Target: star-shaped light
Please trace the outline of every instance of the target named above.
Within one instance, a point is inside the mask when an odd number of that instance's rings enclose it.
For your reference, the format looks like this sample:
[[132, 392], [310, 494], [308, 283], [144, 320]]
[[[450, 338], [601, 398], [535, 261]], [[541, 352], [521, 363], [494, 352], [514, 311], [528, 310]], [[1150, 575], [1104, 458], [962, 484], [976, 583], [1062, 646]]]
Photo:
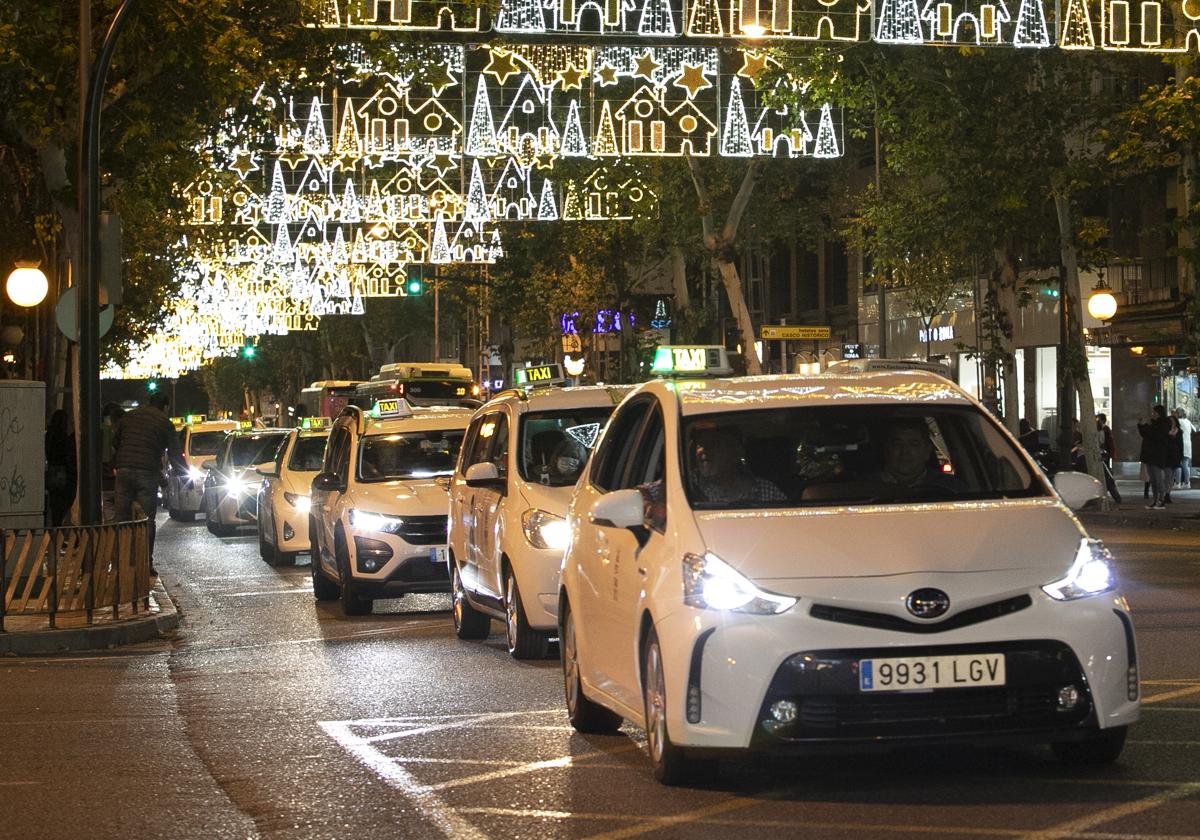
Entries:
[[255, 159], [254, 153], [248, 150], [240, 150], [236, 155], [234, 161], [230, 164], [229, 169], [235, 172], [244, 180], [250, 172], [258, 171], [259, 167]]
[[758, 76], [766, 69], [766, 55], [763, 53], [757, 53], [749, 50], [743, 51], [743, 66], [737, 71], [737, 75], [751, 80], [756, 81]]
[[706, 77], [703, 65], [691, 65], [684, 62], [682, 74], [674, 81], [675, 85], [687, 90], [688, 99], [693, 99], [699, 91], [712, 87], [712, 84]]
[[641, 76], [650, 81], [654, 81], [654, 74], [657, 70], [661, 69], [662, 65], [655, 61], [652, 50], [648, 50], [635, 60], [636, 68], [635, 76]]
[[482, 72], [493, 75], [496, 79], [498, 84], [503, 85], [509, 76], [514, 75], [520, 72], [513, 58], [512, 53], [495, 50], [491, 50], [489, 63]]
[[440, 177], [444, 177], [450, 171], [458, 168], [458, 164], [453, 153], [448, 151], [436, 151], [429, 160], [427, 164], [429, 168], [437, 171]]
[[617, 69], [611, 65], [605, 63], [598, 68], [597, 73], [597, 77], [599, 78], [601, 87], [612, 86], [618, 84], [617, 73]]
[[307, 153], [299, 149], [294, 148], [279, 154], [278, 159], [293, 169], [300, 163], [305, 161], [308, 157]]
[[586, 71], [578, 68], [572, 63], [568, 63], [565, 69], [561, 70], [557, 74], [557, 81], [561, 84], [563, 91], [573, 88], [578, 89], [582, 89], [582, 80], [586, 75]]
[[377, 169], [382, 167], [384, 163], [384, 155], [379, 153], [365, 155], [361, 159], [365, 168]]
[[557, 156], [552, 152], [547, 151], [540, 154], [535, 157], [536, 168], [540, 170], [548, 170], [552, 169]]
[[449, 70], [445, 63], [436, 63], [427, 67], [425, 80], [430, 86], [434, 96], [440, 96], [445, 89], [458, 83], [458, 81]]

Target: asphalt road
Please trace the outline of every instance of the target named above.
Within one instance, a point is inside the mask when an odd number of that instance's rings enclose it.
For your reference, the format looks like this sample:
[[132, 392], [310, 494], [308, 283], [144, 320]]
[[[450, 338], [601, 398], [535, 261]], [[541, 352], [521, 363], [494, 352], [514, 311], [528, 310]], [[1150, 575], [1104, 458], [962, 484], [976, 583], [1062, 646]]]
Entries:
[[515, 663], [504, 652], [499, 632], [487, 643], [460, 643], [452, 636], [448, 596], [423, 596], [377, 603], [374, 616], [350, 619], [311, 598], [308, 565], [273, 570], [259, 560], [253, 537], [216, 539], [202, 525], [160, 525], [157, 563], [186, 618], [175, 639], [110, 653], [0, 662], [0, 837], [439, 837], [619, 837], [990, 838], [1095, 838], [1200, 837], [1200, 533], [1124, 529], [1098, 532], [1113, 548], [1136, 616], [1146, 705], [1120, 763], [1091, 771], [1060, 767], [1046, 750], [935, 749], [912, 754], [730, 763], [700, 788], [665, 789], [651, 780], [640, 731], [628, 727], [618, 736], [586, 737], [572, 733], [564, 716], [558, 662]]

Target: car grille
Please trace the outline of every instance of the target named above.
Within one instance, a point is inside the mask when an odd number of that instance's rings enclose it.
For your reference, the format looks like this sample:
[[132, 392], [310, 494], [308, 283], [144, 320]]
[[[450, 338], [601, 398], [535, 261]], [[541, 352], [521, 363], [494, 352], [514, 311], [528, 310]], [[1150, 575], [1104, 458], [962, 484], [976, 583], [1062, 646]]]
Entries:
[[1057, 723], [1056, 690], [1046, 686], [1021, 688], [951, 689], [917, 694], [896, 693], [885, 695], [872, 694], [800, 697], [797, 726], [811, 736], [824, 733], [840, 737], [861, 733], [883, 735], [893, 728], [904, 730], [913, 725], [929, 725], [943, 729], [992, 729], [1002, 721], [1006, 726], [1033, 727]]
[[447, 541], [448, 525], [448, 517], [444, 515], [431, 515], [429, 516], [405, 516], [399, 529], [396, 534], [410, 544], [419, 545], [445, 545]]
[[1031, 606], [1032, 600], [1028, 593], [959, 612], [943, 620], [934, 622], [916, 622], [889, 614], [857, 610], [814, 603], [809, 611], [812, 617], [824, 620], [891, 631], [926, 634], [950, 631], [1015, 613]]

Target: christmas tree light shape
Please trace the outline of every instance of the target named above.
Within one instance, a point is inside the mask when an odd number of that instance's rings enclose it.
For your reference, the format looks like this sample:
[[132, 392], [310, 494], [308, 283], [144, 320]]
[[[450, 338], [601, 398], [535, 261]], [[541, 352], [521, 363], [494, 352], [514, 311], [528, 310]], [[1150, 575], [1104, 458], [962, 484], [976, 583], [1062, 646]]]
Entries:
[[344, 273], [338, 272], [332, 284], [331, 297], [342, 298], [346, 298], [350, 297], [350, 288], [348, 280]]
[[724, 36], [724, 31], [721, 10], [716, 0], [694, 0], [687, 25], [687, 33], [692, 36], [713, 37]]
[[882, 0], [882, 5], [878, 13], [879, 17], [875, 37], [876, 41], [887, 43], [910, 44], [920, 44], [924, 42], [920, 21], [920, 14], [916, 0]]
[[503, 258], [504, 254], [498, 229], [493, 229], [490, 236], [486, 254], [486, 261], [492, 263], [496, 262]]
[[605, 100], [602, 105], [600, 120], [593, 146], [594, 154], [598, 156], [618, 156], [620, 152], [616, 139], [612, 115], [609, 101]]
[[436, 215], [434, 234], [429, 258], [429, 262], [433, 264], [447, 264], [453, 261], [449, 245], [443, 216], [440, 211]]
[[277, 161], [274, 168], [271, 187], [267, 197], [263, 204], [262, 216], [264, 221], [271, 223], [280, 223], [285, 220], [287, 201], [287, 195], [282, 172], [282, 165]]
[[330, 259], [332, 263], [342, 265], [349, 263], [349, 250], [345, 240], [342, 228], [338, 227], [336, 231], [334, 241], [332, 245]]
[[466, 154], [475, 157], [493, 157], [500, 154], [489, 99], [483, 74], [480, 74], [478, 81], [474, 106], [464, 149]]
[[540, 221], [554, 221], [559, 219], [553, 187], [551, 182], [548, 178], [543, 181], [538, 207], [537, 218]]
[[329, 144], [322, 115], [321, 104], [319, 98], [314, 97], [312, 102], [304, 136], [303, 147], [304, 151], [317, 154], [323, 154], [329, 151]]
[[723, 157], [749, 157], [753, 155], [753, 148], [741, 91], [740, 79], [734, 77], [731, 85], [729, 102], [727, 107], [724, 127], [721, 135], [720, 152]]
[[503, 0], [495, 29], [502, 32], [521, 33], [525, 34], [544, 33], [546, 29], [541, 9], [541, 0]]
[[361, 216], [360, 207], [353, 178], [348, 178], [343, 191], [340, 208], [340, 220], [348, 223], [352, 223], [361, 221]]
[[326, 300], [324, 291], [319, 283], [313, 283], [311, 289], [309, 300], [309, 308], [312, 313], [317, 316], [326, 314]]
[[1090, 50], [1095, 48], [1095, 42], [1092, 25], [1087, 5], [1087, 0], [1069, 0], [1063, 23], [1060, 47], [1064, 49], [1085, 49]]
[[1023, 47], [1044, 48], [1050, 46], [1050, 39], [1042, 0], [1021, 0], [1013, 41], [1014, 46], [1019, 48]]
[[363, 212], [366, 221], [376, 222], [385, 220], [385, 214], [378, 181], [372, 178]]
[[280, 224], [277, 229], [273, 247], [271, 261], [275, 263], [284, 263], [291, 262], [293, 258], [293, 252], [288, 233], [286, 224]]
[[583, 220], [581, 198], [575, 183], [573, 180], [568, 180], [566, 185], [563, 209], [561, 219], [570, 221]]
[[674, 36], [676, 32], [670, 5], [670, 0], [644, 0], [641, 16], [639, 21], [638, 32], [641, 35], [666, 36]]
[[361, 141], [357, 126], [357, 122], [352, 99], [347, 98], [340, 127], [335, 145], [334, 152], [340, 155], [359, 155], [362, 151]]
[[578, 100], [572, 99], [568, 110], [568, 114], [562, 137], [561, 148], [561, 155], [568, 157], [585, 157], [589, 154], [586, 140], [581, 123]]
[[464, 219], [470, 223], [492, 221], [478, 160], [472, 162], [472, 170]]
[[359, 291], [355, 288], [350, 310], [350, 314], [359, 315], [364, 314], [365, 309], [362, 297]]
[[833, 124], [830, 104], [826, 103], [822, 105], [819, 125], [813, 152], [813, 158], [836, 158], [841, 156], [837, 143], [837, 139]]

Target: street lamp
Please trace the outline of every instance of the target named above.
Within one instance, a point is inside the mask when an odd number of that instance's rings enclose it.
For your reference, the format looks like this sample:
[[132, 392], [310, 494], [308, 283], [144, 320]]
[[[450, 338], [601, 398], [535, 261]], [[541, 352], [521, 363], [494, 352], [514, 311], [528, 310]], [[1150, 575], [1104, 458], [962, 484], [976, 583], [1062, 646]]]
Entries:
[[29, 308], [36, 306], [44, 300], [48, 292], [48, 281], [46, 276], [39, 268], [40, 262], [26, 262], [18, 261], [15, 268], [10, 274], [7, 280], [6, 287], [9, 298], [18, 306]]
[[1102, 322], [1110, 321], [1115, 315], [1118, 307], [1117, 302], [1109, 287], [1101, 278], [1093, 288], [1087, 304], [1089, 314], [1095, 319]]

